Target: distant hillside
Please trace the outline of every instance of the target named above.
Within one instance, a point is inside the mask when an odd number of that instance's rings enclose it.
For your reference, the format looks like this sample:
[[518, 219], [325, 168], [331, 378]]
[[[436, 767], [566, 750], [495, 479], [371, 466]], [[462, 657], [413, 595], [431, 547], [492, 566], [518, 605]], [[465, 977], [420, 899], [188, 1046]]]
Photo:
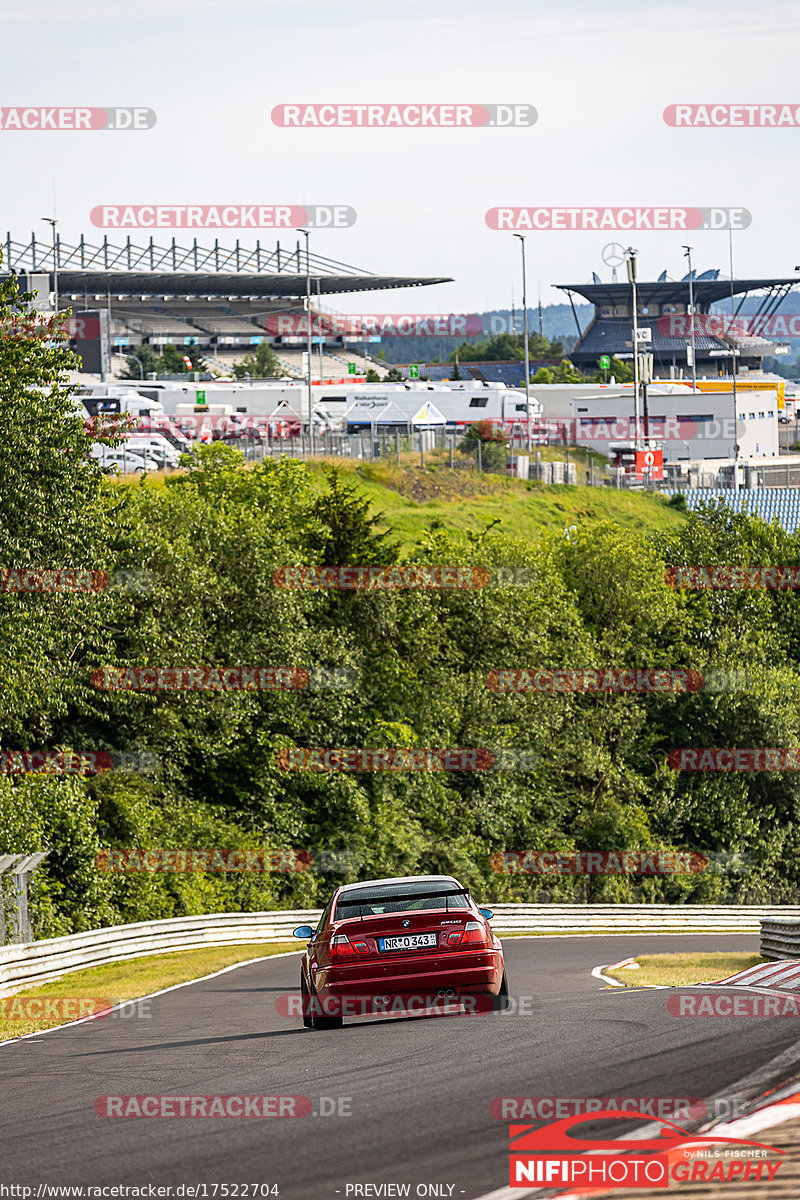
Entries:
[[[387, 363], [399, 363], [445, 361], [465, 341], [473, 343], [499, 332], [510, 332], [512, 328], [512, 314], [510, 309], [489, 311], [479, 314], [483, 317], [485, 333], [481, 337], [461, 338], [438, 337], [398, 338], [385, 338], [378, 349], [383, 349]], [[542, 307], [542, 333], [550, 340], [561, 339], [568, 349], [577, 341], [578, 331], [569, 304], [556, 304]], [[581, 330], [586, 328], [593, 314], [593, 307], [589, 305], [575, 306]], [[529, 331], [531, 335], [539, 332], [539, 317], [538, 308], [528, 307]], [[519, 308], [514, 314], [517, 332], [522, 333], [523, 321], [523, 312]]]

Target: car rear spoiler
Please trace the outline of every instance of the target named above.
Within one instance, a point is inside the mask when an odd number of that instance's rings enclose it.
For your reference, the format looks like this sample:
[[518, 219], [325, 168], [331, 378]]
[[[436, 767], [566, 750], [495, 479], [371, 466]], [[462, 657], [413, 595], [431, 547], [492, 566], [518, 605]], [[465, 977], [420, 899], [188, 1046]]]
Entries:
[[[446, 898], [454, 896], [462, 896], [469, 897], [469, 890], [465, 888], [449, 888], [425, 892], [417, 892], [409, 893], [406, 897], [397, 894], [391, 895], [374, 895], [369, 898], [351, 902], [351, 907], [359, 906], [358, 918], [363, 919], [363, 909], [365, 905], [388, 903], [406, 898], [416, 900], [446, 897], [445, 910], [450, 911]], [[343, 903], [347, 904], [346, 896]], [[337, 911], [339, 906], [339, 901], [337, 901]]]

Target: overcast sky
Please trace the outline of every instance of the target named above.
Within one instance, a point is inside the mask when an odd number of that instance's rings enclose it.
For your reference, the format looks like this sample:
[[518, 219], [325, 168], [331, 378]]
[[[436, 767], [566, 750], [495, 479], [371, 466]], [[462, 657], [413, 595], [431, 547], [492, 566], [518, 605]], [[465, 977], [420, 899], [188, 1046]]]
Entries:
[[[793, 4], [669, 3], [507, 0], [496, 6], [475, 0], [340, 1], [336, 4], [298, 0], [139, 0], [126, 6], [107, 0], [1, 0], [0, 106], [148, 106], [157, 112], [157, 125], [149, 131], [2, 131], [3, 237], [50, 236], [40, 217], [52, 213], [54, 180], [60, 233], [65, 242], [103, 239], [88, 218], [98, 204], [348, 204], [358, 213], [352, 228], [312, 233], [312, 250], [378, 274], [453, 276], [455, 283], [426, 289], [331, 298], [330, 306], [349, 312], [470, 312], [521, 302], [519, 242], [486, 226], [485, 212], [496, 205], [743, 206], [753, 223], [733, 237], [736, 276], [789, 275], [800, 261], [800, 236], [795, 238], [800, 128], [679, 129], [666, 126], [662, 110], [672, 103], [800, 103], [798, 9]], [[539, 112], [532, 129], [287, 129], [274, 126], [269, 113], [277, 103], [346, 102], [529, 103]], [[550, 285], [611, 277], [600, 255], [607, 241], [635, 242], [643, 278], [684, 275], [680, 232], [611, 233], [551, 231], [528, 235], [529, 304], [541, 283], [544, 304], [565, 298]], [[728, 269], [728, 234], [694, 230], [695, 266]], [[237, 231], [201, 231], [199, 241], [233, 244]], [[273, 245], [277, 234], [264, 230], [261, 243]], [[157, 230], [156, 241], [168, 243], [173, 233]], [[241, 231], [242, 243], [254, 244], [255, 233]], [[180, 244], [194, 235], [176, 232]]]

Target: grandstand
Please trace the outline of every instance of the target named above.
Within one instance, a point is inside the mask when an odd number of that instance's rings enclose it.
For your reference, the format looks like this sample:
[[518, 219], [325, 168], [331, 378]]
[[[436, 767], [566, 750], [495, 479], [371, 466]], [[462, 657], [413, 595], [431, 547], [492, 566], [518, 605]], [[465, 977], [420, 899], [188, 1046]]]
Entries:
[[[597, 367], [601, 355], [623, 359], [632, 359], [632, 297], [630, 284], [626, 282], [603, 283], [595, 274], [591, 284], [556, 285], [571, 297], [574, 292], [595, 305], [594, 318], [582, 333], [576, 317], [579, 339], [569, 356], [577, 367]], [[668, 280], [664, 271], [658, 281], [637, 281], [637, 321], [639, 329], [650, 328], [652, 341], [645, 348], [653, 356], [655, 372], [664, 378], [692, 374], [686, 358], [692, 340], [690, 335], [670, 336], [663, 331], [663, 317], [688, 313], [690, 304], [689, 275], [680, 280]], [[733, 314], [739, 316], [745, 296], [752, 292], [761, 292], [756, 315], [763, 318], [773, 315], [798, 279], [790, 278], [735, 280], [720, 278], [717, 269], [698, 275], [694, 271], [691, 279], [695, 314], [709, 315], [713, 306], [729, 302], [732, 295], [741, 297]], [[695, 332], [696, 374], [716, 376], [730, 367], [731, 351], [736, 351], [737, 371], [760, 370], [764, 358], [782, 352], [773, 343], [762, 337], [729, 333], [719, 337]]]
[[[424, 286], [453, 281], [448, 277], [378, 275], [311, 252], [307, 257], [299, 242], [291, 250], [277, 242], [273, 250], [257, 243], [254, 249], [243, 248], [237, 240], [233, 249], [221, 247], [216, 239], [212, 247], [178, 246], [174, 238], [168, 246], [157, 246], [152, 238], [144, 245], [134, 245], [129, 237], [123, 245], [112, 245], [105, 236], [101, 244], [91, 245], [83, 236], [72, 246], [57, 238], [55, 246], [35, 240], [16, 242], [8, 232], [3, 248], [3, 271], [36, 280], [26, 285], [53, 292], [57, 275], [60, 310], [102, 308], [109, 311], [112, 347], [119, 352], [143, 344], [159, 349], [165, 345], [194, 346], [219, 358], [234, 350], [240, 356], [265, 340], [289, 353], [287, 339], [269, 337], [264, 326], [269, 314], [304, 311], [308, 275], [314, 312], [322, 308], [317, 297], [360, 292]], [[328, 339], [328, 349], [346, 350], [342, 337]], [[303, 349], [306, 339], [293, 337], [291, 344]]]

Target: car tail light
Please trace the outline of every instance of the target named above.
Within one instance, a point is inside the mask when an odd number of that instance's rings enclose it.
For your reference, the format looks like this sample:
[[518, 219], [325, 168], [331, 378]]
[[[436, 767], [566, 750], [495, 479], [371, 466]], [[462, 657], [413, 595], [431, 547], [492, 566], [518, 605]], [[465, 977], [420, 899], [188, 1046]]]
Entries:
[[485, 946], [489, 944], [487, 934], [486, 928], [482, 923], [474, 921], [470, 921], [465, 924], [463, 935], [459, 944], [463, 946], [468, 944]]
[[370, 947], [367, 941], [362, 939], [352, 941], [344, 934], [337, 934], [331, 939], [330, 948], [331, 957], [339, 959], [352, 958], [358, 955], [365, 955], [370, 953]]
[[355, 946], [351, 944], [347, 936], [343, 934], [337, 934], [331, 939], [330, 946], [330, 952], [331, 958], [340, 959], [351, 958], [355, 957], [357, 952]]
[[484, 946], [489, 945], [485, 928], [481, 923], [474, 921], [468, 921], [461, 930], [456, 930], [448, 933], [446, 937], [446, 944], [451, 947], [455, 946], [476, 945]]

